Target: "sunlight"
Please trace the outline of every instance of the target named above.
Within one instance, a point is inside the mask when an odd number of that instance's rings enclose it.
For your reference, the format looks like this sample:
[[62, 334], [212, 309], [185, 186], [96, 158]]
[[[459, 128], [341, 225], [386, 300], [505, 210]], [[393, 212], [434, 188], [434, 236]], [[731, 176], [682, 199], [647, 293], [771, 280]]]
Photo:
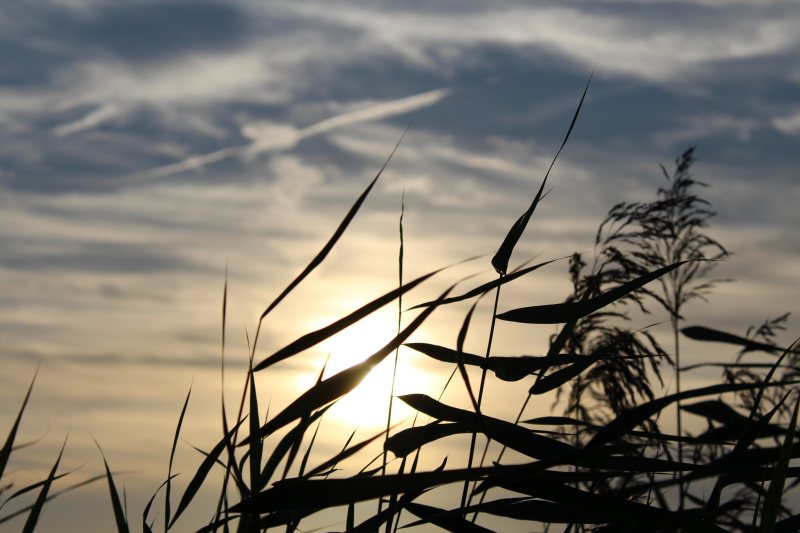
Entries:
[[[396, 315], [390, 312], [372, 315], [319, 345], [321, 353], [331, 355], [323, 378], [331, 376], [363, 361], [388, 343], [397, 333]], [[380, 428], [386, 425], [395, 356], [392, 352], [363, 380], [357, 388], [340, 400], [330, 411], [330, 416], [355, 428]], [[426, 392], [434, 381], [432, 377], [414, 365], [415, 352], [401, 347], [397, 368], [394, 397], [413, 392]], [[395, 400], [392, 407], [392, 420], [394, 424], [415, 413], [401, 401]], [[298, 390], [305, 391], [314, 384], [318, 375], [313, 372], [308, 372], [297, 378]], [[314, 367], [320, 369], [324, 361], [324, 355]]]

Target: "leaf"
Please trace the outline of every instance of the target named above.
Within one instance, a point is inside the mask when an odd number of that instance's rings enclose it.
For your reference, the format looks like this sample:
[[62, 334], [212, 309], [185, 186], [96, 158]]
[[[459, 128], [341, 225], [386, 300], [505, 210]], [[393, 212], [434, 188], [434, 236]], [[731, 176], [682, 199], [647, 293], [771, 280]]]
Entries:
[[459, 515], [446, 512], [441, 509], [427, 505], [409, 502], [404, 507], [413, 513], [424, 520], [410, 525], [416, 525], [422, 523], [431, 523], [448, 531], [459, 533], [463, 532], [468, 533], [492, 533], [492, 530], [483, 527], [473, 523]]
[[798, 409], [800, 409], [800, 396], [796, 402], [791, 420], [789, 425], [787, 431], [777, 464], [775, 466], [769, 488], [766, 496], [762, 513], [761, 531], [766, 532], [774, 531], [777, 518], [781, 505], [783, 490], [792, 453], [792, 447], [798, 416]]
[[598, 354], [590, 356], [585, 356], [579, 361], [539, 379], [529, 390], [529, 394], [542, 394], [548, 392], [557, 388], [580, 374], [600, 359], [603, 354]]
[[562, 457], [575, 451], [575, 448], [568, 444], [536, 434], [515, 424], [483, 415], [479, 416], [472, 412], [445, 405], [425, 395], [419, 394], [409, 394], [399, 398], [411, 407], [438, 420], [456, 422], [461, 424], [473, 432], [477, 431], [485, 434], [490, 438], [519, 452], [528, 456], [539, 459], [552, 459], [558, 457]]
[[357, 213], [361, 206], [390, 161], [402, 142], [408, 130], [406, 130], [402, 135], [376, 175], [357, 199], [334, 232], [330, 239], [326, 243], [321, 250], [309, 263], [304, 269], [280, 294], [265, 310], [259, 319], [262, 320], [298, 285], [315, 269], [321, 264], [341, 237]]
[[[552, 365], [564, 365], [579, 362], [586, 356], [567, 354], [560, 354], [554, 357], [522, 355], [518, 356], [492, 356], [488, 358], [470, 353], [461, 353], [465, 365], [474, 366], [480, 368], [487, 368], [493, 371], [498, 379], [511, 382], [518, 381], [537, 371]], [[442, 346], [426, 343], [408, 343], [404, 345], [442, 362], [457, 364], [459, 352]]]
[[696, 340], [708, 342], [716, 342], [732, 344], [742, 346], [744, 351], [765, 351], [769, 353], [788, 351], [788, 350], [774, 345], [758, 342], [739, 336], [703, 326], [690, 326], [681, 329], [681, 332], [687, 337]]
[[280, 511], [324, 509], [356, 502], [375, 499], [395, 493], [417, 492], [440, 485], [471, 479], [478, 479], [495, 470], [493, 467], [478, 468], [405, 474], [392, 474], [374, 477], [356, 477], [340, 479], [295, 479], [278, 482], [272, 487], [231, 507], [230, 512], [255, 512], [264, 513]]
[[240, 420], [216, 446], [211, 451], [203, 461], [192, 479], [189, 483], [169, 524], [168, 529], [172, 526], [191, 502], [193, 498], [202, 485], [206, 477], [222, 452], [227, 447], [228, 443], [244, 420]]
[[56, 460], [34, 504], [23, 528], [23, 533], [33, 533], [44, 506], [48, 498], [48, 494], [55, 476], [67, 442], [66, 437]]
[[99, 444], [95, 439], [95, 443], [102, 456], [105, 468], [113, 510], [118, 533], [128, 533], [129, 531], [127, 521], [110, 469], [105, 456]]
[[[566, 257], [561, 257], [524, 268], [492, 280], [477, 287], [461, 295], [447, 298], [442, 301], [439, 305], [445, 305], [458, 302], [483, 295], [494, 289], [550, 264], [563, 259]], [[408, 309], [413, 310], [418, 308], [427, 307], [434, 304], [434, 300], [428, 302], [422, 303]]]
[[569, 127], [560, 147], [552, 161], [538, 190], [529, 208], [521, 215], [510, 229], [491, 262], [496, 271], [502, 275], [506, 274], [508, 267], [508, 263], [514, 248], [521, 237], [527, 225], [543, 195], [544, 188], [550, 173], [557, 159], [567, 142], [574, 127], [584, 101], [591, 80], [590, 76], [582, 95]]
[[167, 532], [169, 528], [171, 511], [170, 509], [171, 501], [171, 490], [172, 468], [175, 453], [182, 425], [191, 395], [192, 387], [190, 387], [183, 405], [181, 411], [174, 436], [169, 459], [168, 474], [166, 481], [165, 498], [165, 520], [164, 527]]
[[[569, 506], [574, 512], [574, 523], [597, 523], [598, 519], [618, 527], [612, 529], [616, 530], [620, 529], [632, 531], [648, 531], [654, 528], [661, 531], [711, 531], [720, 532], [725, 531], [709, 522], [702, 521], [692, 514], [672, 511], [607, 495], [593, 493], [574, 488], [564, 484], [539, 478], [504, 483], [499, 486], [516, 492], [542, 498]], [[581, 521], [584, 515], [590, 519], [585, 522]]]
[[[262, 485], [260, 479], [263, 445], [262, 439], [253, 439], [250, 444], [249, 450], [250, 472], [250, 486], [255, 490]], [[251, 434], [258, 432], [259, 423], [260, 419], [257, 393], [255, 385], [255, 380], [251, 363], [248, 370], [249, 392], [249, 430]]]
[[507, 321], [534, 324], [550, 324], [571, 322], [588, 315], [616, 301], [637, 289], [690, 261], [680, 261], [645, 274], [607, 291], [593, 298], [579, 301], [519, 308], [499, 314], [496, 318]]
[[[719, 384], [676, 393], [650, 401], [622, 413], [599, 430], [587, 446], [595, 446], [614, 440], [627, 431], [635, 427], [673, 403], [679, 400], [754, 389], [762, 387], [763, 383], [737, 383], [733, 384]], [[785, 381], [766, 385], [770, 387], [796, 384], [798, 381]]]
[[302, 336], [255, 366], [253, 371], [259, 371], [288, 358], [313, 346], [338, 333], [396, 299], [444, 269], [439, 269], [422, 276], [410, 282], [379, 297], [346, 316], [320, 329]]
[[296, 440], [302, 439], [304, 434], [308, 427], [320, 418], [327, 410], [331, 406], [327, 406], [312, 414], [310, 417], [301, 419], [299, 423], [282, 438], [274, 448], [261, 473], [259, 486], [253, 486], [253, 491], [259, 491], [270, 481], [280, 462], [289, 451]]
[[2, 477], [13, 449], [14, 442], [23, 414], [29, 400], [38, 372], [38, 367], [37, 367], [26, 394], [21, 407], [14, 422], [7, 438], [0, 452], [0, 480]]
[[741, 425], [747, 421], [747, 417], [739, 413], [732, 408], [720, 399], [709, 400], [681, 406], [682, 410], [719, 422], [726, 425]]
[[[152, 533], [152, 526], [147, 524], [147, 520], [149, 513], [151, 507], [159, 491], [166, 485], [168, 480], [164, 480], [159, 486], [150, 498], [144, 508], [142, 516], [142, 524], [144, 533]], [[179, 474], [175, 474], [170, 477], [173, 478]]]
[[471, 433], [471, 428], [460, 423], [454, 423], [444, 424], [436, 422], [427, 425], [408, 428], [401, 431], [389, 437], [384, 445], [385, 449], [392, 452], [396, 457], [403, 457], [431, 442], [454, 435], [466, 433]]

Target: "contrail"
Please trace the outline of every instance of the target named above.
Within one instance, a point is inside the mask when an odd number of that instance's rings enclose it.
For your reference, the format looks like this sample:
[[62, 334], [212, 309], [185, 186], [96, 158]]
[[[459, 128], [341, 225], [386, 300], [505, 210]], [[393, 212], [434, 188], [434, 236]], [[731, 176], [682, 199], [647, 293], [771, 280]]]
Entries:
[[[436, 104], [451, 93], [451, 89], [439, 89], [394, 100], [380, 103], [367, 108], [353, 111], [331, 117], [301, 129], [297, 129], [287, 125], [279, 125], [274, 128], [267, 128], [260, 131], [257, 127], [244, 128], [244, 133], [252, 137], [252, 141], [243, 145], [224, 148], [204, 154], [193, 156], [178, 162], [150, 169], [131, 177], [137, 179], [152, 179], [165, 177], [189, 170], [195, 170], [228, 158], [238, 156], [247, 156], [252, 157], [266, 152], [290, 149], [304, 139], [353, 124], [374, 121], [404, 114]], [[267, 137], [263, 132], [275, 134]]]

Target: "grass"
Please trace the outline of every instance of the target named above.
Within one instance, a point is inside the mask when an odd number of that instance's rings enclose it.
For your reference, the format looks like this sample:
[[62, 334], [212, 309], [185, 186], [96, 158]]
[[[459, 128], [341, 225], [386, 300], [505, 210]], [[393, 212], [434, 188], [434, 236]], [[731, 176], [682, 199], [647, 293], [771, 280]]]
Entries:
[[[179, 493], [173, 483], [173, 464], [191, 392], [187, 394], [176, 425], [165, 478], [145, 506], [141, 524], [145, 532], [175, 529], [188, 513], [208, 518], [203, 531], [305, 531], [308, 518], [323, 511], [339, 513], [338, 530], [396, 532], [400, 527], [457, 531], [489, 531], [498, 520], [513, 520], [523, 530], [604, 531], [797, 531], [800, 521], [785, 505], [784, 492], [800, 479], [800, 470], [790, 464], [800, 453], [794, 434], [800, 400], [793, 390], [800, 381], [796, 344], [781, 348], [774, 339], [786, 316], [739, 335], [699, 325], [681, 327], [686, 302], [708, 295], [714, 284], [704, 276], [728, 252], [703, 232], [713, 212], [696, 191], [689, 173], [693, 151], [684, 153], [655, 202], [616, 205], [599, 228], [592, 266], [580, 254], [567, 255], [573, 293], [566, 301], [497, 312], [501, 288], [560, 260], [509, 268], [513, 253], [543, 196], [549, 169], [528, 209], [512, 225], [491, 262], [499, 277], [476, 286], [468, 277], [450, 285], [435, 299], [402, 309], [419, 285], [428, 284], [448, 267], [405, 281], [401, 208], [397, 287], [324, 327], [308, 332], [266, 357], [258, 352], [259, 335], [271, 312], [325, 260], [359, 212], [389, 161], [396, 147], [319, 252], [261, 314], [249, 351], [249, 362], [235, 419], [223, 404], [221, 437], [201, 452], [204, 456]], [[329, 408], [356, 388], [376, 366], [405, 346], [439, 362], [452, 379], [457, 373], [469, 396], [464, 406], [443, 403], [443, 395], [411, 394], [394, 398], [392, 385], [386, 429], [356, 443], [352, 434], [340, 451], [316, 464], [315, 445], [322, 420]], [[365, 361], [326, 377], [323, 369], [315, 384], [274, 415], [259, 404], [255, 376], [302, 353], [396, 301], [398, 305], [397, 333]], [[24, 514], [26, 531], [33, 531], [48, 499], [103, 478], [107, 481], [116, 530], [127, 532], [132, 522], [104, 454], [104, 474], [53, 493], [53, 482], [69, 474], [58, 470], [63, 448], [45, 480], [13, 491], [5, 472], [33, 385], [32, 381], [0, 454], [0, 524]], [[738, 350], [733, 363], [723, 365], [719, 383], [661, 395], [663, 367], [674, 366], [676, 378], [703, 365], [680, 366], [679, 336]], [[498, 355], [491, 352], [496, 320], [526, 324], [557, 324], [558, 332], [548, 339], [545, 355]], [[468, 304], [463, 322], [454, 325], [455, 347], [408, 341], [439, 308]], [[519, 409], [511, 410], [507, 419], [484, 413], [482, 403], [487, 380], [531, 383]], [[648, 311], [653, 300], [665, 309], [674, 335], [674, 353], [664, 351], [648, 327], [633, 326], [630, 310]], [[420, 454], [445, 439], [469, 448], [467, 464], [420, 469]], [[492, 301], [487, 350], [481, 355], [464, 352], [465, 342], [477, 306]], [[663, 430], [658, 418], [672, 408], [706, 418], [709, 430], [693, 436], [679, 425], [674, 433]], [[528, 401], [555, 390], [563, 412], [523, 421]], [[392, 425], [392, 402], [402, 401], [421, 416], [402, 428]], [[215, 511], [192, 506], [201, 490], [220, 493]], [[34, 500], [17, 512], [2, 514], [7, 502], [29, 497]], [[343, 475], [339, 465], [361, 459], [364, 468], [355, 475]], [[222, 364], [224, 376], [227, 281], [222, 302]], [[428, 492], [445, 487], [453, 498], [450, 504], [428, 498]], [[573, 131], [586, 94], [585, 90], [553, 164]], [[756, 352], [778, 355], [773, 363], [753, 362], [746, 355]], [[484, 444], [481, 461], [474, 461], [479, 438]], [[156, 520], [153, 505], [163, 502], [163, 515]], [[492, 458], [489, 442], [496, 442], [502, 450]], [[481, 377], [477, 387], [469, 378], [476, 373]]]

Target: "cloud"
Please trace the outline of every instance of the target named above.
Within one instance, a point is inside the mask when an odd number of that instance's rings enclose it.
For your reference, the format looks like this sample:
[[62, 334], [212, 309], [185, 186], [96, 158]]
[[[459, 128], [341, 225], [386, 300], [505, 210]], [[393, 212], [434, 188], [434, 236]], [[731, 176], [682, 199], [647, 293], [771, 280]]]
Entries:
[[52, 130], [54, 134], [61, 137], [73, 134], [86, 130], [95, 128], [119, 116], [121, 111], [118, 106], [113, 104], [108, 104], [95, 109], [79, 119], [71, 122], [59, 125]]
[[750, 118], [741, 118], [733, 116], [718, 114], [710, 115], [690, 116], [682, 120], [682, 124], [678, 127], [658, 132], [655, 136], [656, 141], [665, 148], [681, 147], [693, 144], [713, 136], [731, 136], [740, 141], [744, 142], [750, 139], [754, 131], [759, 125], [758, 121]]
[[[676, 76], [702, 76], [699, 66], [710, 66], [717, 62], [776, 54], [796, 49], [799, 41], [790, 12], [792, 8], [785, 6], [731, 6], [728, 10], [713, 9], [691, 4], [668, 6], [663, 4], [643, 5], [631, 10], [614, 4], [588, 10], [579, 5], [498, 7], [495, 3], [472, 4], [469, 8], [414, 11], [398, 9], [390, 13], [349, 3], [339, 4], [336, 9], [325, 9], [314, 3], [294, 3], [284, 7], [309, 19], [346, 26], [367, 36], [363, 41], [361, 54], [370, 50], [400, 53], [420, 67], [433, 69], [446, 68], [445, 61], [462, 60], [478, 45], [500, 45], [528, 51], [551, 52], [570, 59], [587, 68], [596, 67], [601, 75], [620, 74], [654, 81], [676, 83]], [[449, 53], [437, 59], [437, 50], [450, 45]], [[675, 24], [664, 24], [664, 19], [675, 20]]]
[[436, 104], [451, 92], [446, 89], [439, 89], [387, 102], [376, 104], [366, 108], [348, 112], [323, 120], [304, 128], [298, 129], [290, 125], [278, 124], [271, 122], [258, 122], [246, 124], [242, 127], [242, 133], [251, 140], [248, 144], [220, 149], [206, 154], [193, 156], [182, 161], [137, 173], [133, 178], [140, 179], [150, 179], [161, 178], [189, 170], [196, 170], [225, 159], [237, 156], [245, 156], [251, 159], [264, 153], [291, 149], [302, 140], [354, 124], [379, 120], [412, 112]]
[[800, 111], [783, 117], [775, 117], [772, 121], [773, 126], [783, 133], [790, 135], [797, 134], [800, 130]]

